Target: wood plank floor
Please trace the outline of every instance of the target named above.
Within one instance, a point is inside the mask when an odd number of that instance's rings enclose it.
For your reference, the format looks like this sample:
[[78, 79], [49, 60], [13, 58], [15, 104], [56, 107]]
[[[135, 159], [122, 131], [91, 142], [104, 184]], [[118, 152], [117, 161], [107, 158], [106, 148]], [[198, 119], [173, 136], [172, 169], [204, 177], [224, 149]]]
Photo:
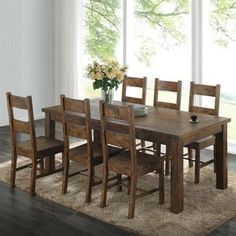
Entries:
[[93, 235], [116, 236], [121, 235], [126, 236], [131, 234], [111, 225], [102, 222], [80, 213], [71, 210], [54, 203], [45, 200], [37, 196], [31, 198], [28, 193], [15, 189], [14, 191], [10, 191], [7, 184], [0, 182], [0, 235], [3, 236], [24, 236], [28, 235], [30, 236], [35, 235], [56, 236], [63, 235], [67, 236], [86, 235]]
[[[31, 198], [28, 193], [16, 189], [11, 191], [8, 185], [0, 181], [0, 236], [33, 236], [31, 235], [39, 236], [43, 235], [48, 236], [75, 236], [73, 235], [103, 236], [134, 235], [130, 233], [111, 225], [64, 207], [36, 196]], [[0, 163], [10, 160], [11, 154], [10, 146], [9, 127], [0, 127]], [[213, 236], [236, 236], [236, 217], [235, 217], [208, 235]], [[236, 170], [236, 156], [232, 155], [229, 155], [229, 169]], [[42, 120], [36, 123], [37, 136], [44, 133], [44, 124]], [[58, 129], [57, 135], [61, 138], [60, 127]], [[211, 154], [208, 150], [203, 154], [207, 155]], [[24, 139], [24, 135], [20, 138]]]

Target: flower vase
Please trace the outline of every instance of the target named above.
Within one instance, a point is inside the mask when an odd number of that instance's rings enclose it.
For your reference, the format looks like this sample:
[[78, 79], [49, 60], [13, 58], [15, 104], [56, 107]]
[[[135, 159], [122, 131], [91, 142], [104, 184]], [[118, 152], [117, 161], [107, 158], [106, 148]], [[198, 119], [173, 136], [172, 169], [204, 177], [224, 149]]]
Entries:
[[109, 89], [106, 91], [105, 91], [101, 89], [101, 96], [103, 97], [101, 97], [103, 101], [105, 101], [107, 103], [111, 104], [113, 99], [113, 89]]

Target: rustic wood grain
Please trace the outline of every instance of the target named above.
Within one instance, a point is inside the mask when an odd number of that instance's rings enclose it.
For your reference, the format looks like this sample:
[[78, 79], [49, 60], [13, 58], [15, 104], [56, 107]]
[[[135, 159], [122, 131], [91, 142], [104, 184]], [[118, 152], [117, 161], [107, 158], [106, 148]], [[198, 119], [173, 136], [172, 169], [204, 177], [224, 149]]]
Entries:
[[[11, 138], [12, 159], [11, 170], [11, 187], [14, 188], [15, 186], [16, 172], [22, 169], [21, 167], [17, 167], [17, 159], [18, 155], [24, 156], [30, 158], [32, 166], [30, 182], [30, 194], [35, 195], [36, 178], [43, 177], [44, 166], [43, 165], [44, 157], [50, 155], [52, 156], [57, 153], [63, 152], [64, 148], [63, 142], [58, 140], [49, 138], [45, 136], [36, 137], [35, 130], [33, 110], [32, 100], [31, 96], [24, 97], [14, 96], [9, 92], [5, 95], [7, 96], [7, 100], [9, 119]], [[28, 117], [28, 121], [26, 122], [15, 119], [14, 112], [14, 108], [22, 109], [27, 111]], [[16, 138], [19, 133], [24, 133], [29, 135], [28, 140], [24, 141], [20, 141]], [[40, 165], [40, 172], [41, 173], [37, 174], [37, 168], [38, 162]], [[53, 172], [58, 171], [53, 168]]]
[[[102, 155], [102, 147], [101, 143], [92, 141], [91, 115], [90, 108], [90, 100], [88, 99], [81, 100], [69, 98], [61, 94], [61, 109], [63, 128], [64, 152], [64, 166], [62, 186], [62, 193], [66, 194], [68, 185], [68, 178], [80, 173], [81, 172], [76, 171], [76, 173], [69, 173], [70, 161], [76, 162], [80, 164], [87, 169], [87, 183], [85, 201], [87, 203], [91, 201], [92, 191], [92, 187], [98, 184], [95, 180], [95, 166], [101, 164], [103, 160]], [[85, 143], [79, 142], [77, 146], [70, 147], [70, 139], [71, 137], [79, 139], [85, 141]], [[120, 151], [120, 149], [112, 148], [110, 147], [108, 150], [110, 156], [115, 153]]]
[[[189, 108], [189, 112], [205, 114], [217, 116], [219, 115], [219, 110], [220, 90], [220, 85], [212, 86], [213, 85], [196, 84], [193, 82], [191, 82], [190, 87]], [[214, 170], [216, 167], [215, 158], [216, 154], [215, 141], [215, 137], [213, 136], [209, 136], [209, 137], [199, 140], [194, 141], [196, 142], [191, 143], [186, 146], [188, 149], [188, 153], [189, 167], [192, 167], [193, 165], [192, 149], [196, 150], [195, 151], [195, 177], [194, 181], [196, 184], [199, 183], [200, 179], [200, 169], [212, 163], [214, 163]], [[206, 96], [214, 97], [215, 101], [214, 102], [214, 108], [207, 108], [200, 106], [194, 105], [195, 103], [195, 95]], [[214, 155], [213, 159], [210, 160], [206, 162], [202, 162], [200, 159], [200, 151], [205, 148], [213, 145]]]
[[[109, 171], [116, 172], [119, 176], [126, 175], [130, 178], [130, 196], [129, 203], [128, 218], [133, 218], [134, 216], [136, 199], [159, 190], [159, 194], [160, 204], [164, 202], [164, 189], [163, 166], [159, 156], [136, 151], [135, 129], [134, 122], [134, 113], [133, 106], [124, 106], [110, 105], [100, 101], [101, 128], [103, 147], [103, 185], [101, 197], [101, 202], [100, 206], [102, 207], [106, 206], [107, 191], [110, 186], [108, 186], [108, 181]], [[154, 171], [162, 177], [159, 177], [159, 187], [148, 191], [145, 191], [137, 195], [136, 193], [138, 177]], [[128, 149], [114, 156], [110, 160], [108, 157], [108, 147], [112, 144], [124, 148]], [[128, 130], [128, 134], [124, 134], [120, 129], [110, 131], [109, 123], [113, 123], [117, 126], [117, 120], [121, 120], [126, 123], [126, 126]], [[120, 180], [115, 184], [119, 185], [123, 182]]]
[[[141, 77], [143, 78], [137, 77], [132, 77], [125, 75], [124, 80], [122, 84], [122, 101], [124, 102], [128, 102], [132, 103], [141, 104], [145, 105], [146, 103], [146, 97], [147, 81], [147, 77]], [[127, 87], [131, 86], [129, 87], [134, 87], [141, 88], [142, 90], [142, 94], [141, 98], [134, 97], [129, 95], [127, 95]]]
[[[230, 122], [230, 118], [215, 116], [204, 114], [197, 114], [201, 122], [194, 124], [189, 123], [189, 120], [192, 113], [188, 112], [162, 108], [152, 107], [148, 107], [148, 115], [144, 117], [138, 117], [134, 118], [135, 132], [136, 138], [138, 138], [150, 141], [154, 141], [158, 138], [161, 143], [167, 144], [171, 142], [181, 142], [181, 145], [185, 145], [206, 137], [211, 135], [215, 135], [222, 140], [217, 142], [218, 150], [222, 150], [226, 147], [222, 144], [227, 143], [227, 138], [224, 134], [226, 130], [221, 128], [229, 122]], [[183, 199], [184, 197], [182, 193], [177, 191], [171, 191], [171, 201], [176, 201], [176, 203], [171, 205], [171, 212], [181, 212], [183, 209]], [[100, 119], [99, 105], [98, 101], [91, 102], [91, 111], [92, 127], [99, 130], [101, 126]], [[180, 161], [173, 161], [173, 168], [177, 168], [180, 174], [176, 176], [175, 172], [171, 173], [172, 188], [184, 182], [181, 176], [183, 173], [183, 169]], [[61, 115], [60, 106], [54, 106], [54, 107], [43, 108], [43, 112], [51, 114], [50, 118], [55, 121], [61, 121]], [[223, 165], [223, 166], [218, 165], [216, 173], [219, 182], [224, 182], [224, 186], [226, 189], [225, 177], [227, 180], [227, 166]], [[220, 151], [216, 156], [219, 162], [227, 162], [227, 153], [224, 151]], [[174, 157], [179, 159], [182, 158], [183, 151], [178, 148], [174, 148], [178, 153], [173, 153]], [[112, 103], [119, 105], [126, 104], [122, 102], [115, 101]], [[218, 183], [217, 188], [222, 187]], [[226, 170], [222, 169], [226, 168]]]
[[[172, 81], [166, 81], [160, 80], [157, 78], [155, 79], [154, 90], [154, 97], [153, 104], [155, 107], [159, 107], [173, 109], [180, 110], [181, 104], [181, 97], [182, 81], [176, 81], [178, 82]], [[159, 101], [158, 98], [159, 91], [163, 91], [172, 92], [176, 93], [176, 102], [174, 103]]]
[[[154, 96], [153, 105], [156, 107], [166, 108], [171, 109], [180, 110], [181, 104], [182, 83], [182, 81], [176, 81], [178, 82], [172, 81], [167, 81], [161, 80], [158, 78], [156, 78], [154, 84]], [[176, 99], [175, 103], [160, 101], [158, 95], [159, 95], [159, 91], [172, 92], [176, 94]], [[169, 175], [170, 163], [170, 155], [171, 153], [168, 146], [166, 146], [166, 150], [165, 157], [166, 155], [165, 166], [165, 174], [168, 175]], [[157, 139], [158, 144], [157, 142], [156, 145], [161, 145]]]

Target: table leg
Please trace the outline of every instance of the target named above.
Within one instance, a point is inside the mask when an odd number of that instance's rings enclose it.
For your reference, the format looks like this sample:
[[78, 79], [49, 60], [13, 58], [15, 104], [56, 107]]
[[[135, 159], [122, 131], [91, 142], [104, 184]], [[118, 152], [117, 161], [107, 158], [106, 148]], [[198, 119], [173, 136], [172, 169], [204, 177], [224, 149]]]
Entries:
[[227, 124], [223, 124], [225, 125], [222, 125], [222, 132], [216, 134], [216, 145], [215, 143], [216, 153], [216, 188], [221, 189], [226, 189], [228, 184], [228, 180], [227, 159]]
[[93, 130], [94, 134], [94, 142], [97, 143], [101, 143], [101, 132], [99, 130], [95, 129]]
[[[55, 138], [55, 121], [51, 119], [51, 115], [49, 113], [45, 113], [45, 135], [50, 138]], [[51, 172], [55, 170], [55, 156], [48, 156], [50, 157], [45, 157], [45, 172], [47, 173]]]
[[171, 201], [170, 210], [174, 213], [179, 213], [183, 211], [184, 202], [184, 198], [183, 191], [184, 193], [183, 184], [183, 144], [181, 141], [177, 140], [172, 140], [170, 144], [171, 156], [171, 187], [170, 185]]

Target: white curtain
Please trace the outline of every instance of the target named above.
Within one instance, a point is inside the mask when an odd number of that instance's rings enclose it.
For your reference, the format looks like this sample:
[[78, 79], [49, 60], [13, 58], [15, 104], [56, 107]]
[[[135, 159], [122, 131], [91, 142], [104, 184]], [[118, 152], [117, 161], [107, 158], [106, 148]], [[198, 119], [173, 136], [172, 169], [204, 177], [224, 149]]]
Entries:
[[54, 86], [55, 102], [58, 103], [60, 94], [64, 94], [71, 97], [78, 97], [78, 80], [79, 68], [81, 64], [78, 57], [81, 53], [81, 47], [79, 41], [81, 37], [81, 19], [80, 21], [82, 10], [82, 0], [54, 0], [54, 14], [53, 18], [54, 22]]

